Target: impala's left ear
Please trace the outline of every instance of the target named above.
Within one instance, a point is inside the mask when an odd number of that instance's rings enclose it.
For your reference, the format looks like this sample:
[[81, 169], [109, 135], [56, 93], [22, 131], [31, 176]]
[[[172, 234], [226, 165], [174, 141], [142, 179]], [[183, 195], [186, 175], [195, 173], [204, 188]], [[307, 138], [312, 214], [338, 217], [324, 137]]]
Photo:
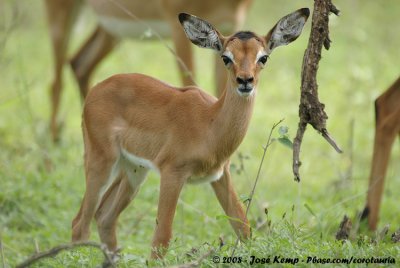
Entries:
[[185, 33], [189, 40], [194, 44], [200, 47], [209, 48], [221, 53], [223, 46], [224, 39], [222, 35], [208, 22], [195, 16], [189, 14], [183, 13], [179, 13], [179, 20], [183, 27]]
[[267, 49], [272, 50], [279, 46], [286, 45], [297, 39], [300, 35], [302, 31], [303, 27], [309, 16], [310, 12], [308, 8], [302, 8], [292, 13], [287, 15], [279, 20], [277, 24], [273, 27], [265, 37], [267, 45]]

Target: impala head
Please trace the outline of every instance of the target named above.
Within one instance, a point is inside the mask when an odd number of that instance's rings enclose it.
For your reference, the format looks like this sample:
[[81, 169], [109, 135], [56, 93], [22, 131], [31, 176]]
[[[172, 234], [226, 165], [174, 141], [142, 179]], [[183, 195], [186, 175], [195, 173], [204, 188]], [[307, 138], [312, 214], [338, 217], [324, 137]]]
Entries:
[[229, 71], [229, 83], [236, 93], [243, 97], [248, 97], [253, 95], [256, 86], [258, 82], [258, 75], [261, 69], [265, 67], [269, 56], [274, 49], [279, 46], [286, 45], [297, 39], [310, 13], [308, 8], [302, 8], [280, 19], [274, 27], [263, 37], [252, 32], [242, 31], [236, 33], [228, 37], [223, 36], [208, 22], [189, 14], [183, 13], [179, 14], [179, 19], [183, 27], [186, 34], [190, 41], [200, 47], [209, 48], [215, 50], [221, 55], [221, 59]]

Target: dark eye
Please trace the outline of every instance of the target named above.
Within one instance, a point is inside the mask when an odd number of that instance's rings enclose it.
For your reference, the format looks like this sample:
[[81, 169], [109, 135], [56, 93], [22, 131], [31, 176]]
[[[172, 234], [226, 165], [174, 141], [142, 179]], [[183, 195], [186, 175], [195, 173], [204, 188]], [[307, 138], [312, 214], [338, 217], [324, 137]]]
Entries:
[[225, 65], [227, 65], [231, 63], [232, 63], [232, 61], [228, 56], [222, 55], [221, 57]]
[[265, 65], [266, 61], [267, 62], [268, 57], [269, 56], [265, 55], [261, 57], [260, 57], [258, 61], [259, 62], [264, 65]]

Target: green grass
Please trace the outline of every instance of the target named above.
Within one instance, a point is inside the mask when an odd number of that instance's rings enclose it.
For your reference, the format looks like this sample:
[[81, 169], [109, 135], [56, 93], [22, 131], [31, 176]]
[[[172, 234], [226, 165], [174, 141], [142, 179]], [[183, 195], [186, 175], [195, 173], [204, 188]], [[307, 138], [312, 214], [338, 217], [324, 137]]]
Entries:
[[[396, 0], [377, 1], [335, 0], [336, 5], [342, 12], [339, 18], [331, 17], [331, 37], [333, 41], [330, 51], [324, 51], [318, 78], [320, 98], [329, 116], [328, 129], [345, 151], [342, 155], [337, 154], [314, 130], [308, 127], [302, 147], [301, 183], [294, 183], [291, 171], [292, 151], [286, 147], [274, 142], [269, 149], [249, 215], [253, 227], [264, 220], [271, 223], [258, 230], [253, 229], [253, 239], [245, 244], [240, 244], [234, 255], [245, 258], [254, 255], [260, 258], [279, 256], [304, 259], [311, 255], [320, 258], [367, 257], [400, 257], [400, 246], [390, 241], [390, 234], [400, 227], [399, 198], [397, 191], [400, 187], [399, 145], [395, 144], [387, 176], [380, 218], [380, 228], [390, 223], [389, 235], [375, 242], [375, 234], [368, 232], [365, 228], [350, 241], [344, 243], [335, 241], [335, 235], [342, 217], [346, 214], [353, 217], [363, 208], [366, 196], [374, 130], [373, 100], [400, 74], [400, 39], [398, 35], [400, 7]], [[48, 90], [51, 79], [52, 58], [44, 9], [42, 1], [5, 1], [0, 2], [0, 236], [3, 247], [0, 262], [11, 268], [37, 250], [44, 250], [69, 242], [71, 221], [77, 212], [84, 192], [83, 153], [80, 125], [81, 105], [77, 88], [69, 69], [66, 67], [61, 113], [64, 128], [62, 140], [58, 146], [52, 145], [48, 128], [49, 108]], [[248, 134], [238, 151], [246, 157], [242, 160], [237, 152], [232, 158], [234, 183], [240, 196], [248, 196], [254, 181], [262, 153], [262, 147], [273, 124], [285, 117], [284, 125], [289, 126], [289, 136], [293, 139], [297, 126], [301, 61], [308, 39], [310, 27], [309, 22], [302, 36], [293, 44], [275, 51], [261, 77], [255, 110]], [[221, 210], [208, 184], [184, 187], [174, 222], [174, 239], [164, 262], [154, 265], [172, 265], [193, 261], [212, 248], [216, 251], [202, 262], [204, 267], [213, 267], [212, 256], [229, 257], [236, 238]], [[152, 172], [136, 198], [121, 216], [118, 227], [119, 244], [123, 249], [119, 267], [132, 267], [145, 266], [149, 252], [155, 220], [159, 178]], [[124, 72], [142, 72], [174, 84], [180, 84], [173, 58], [164, 46], [156, 42], [131, 40], [123, 43], [97, 70], [92, 81], [96, 83], [115, 73]], [[313, 1], [287, 1], [283, 4], [261, 0], [255, 2], [248, 16], [246, 28], [266, 33], [278, 19], [285, 14], [303, 6], [312, 7]], [[102, 254], [96, 249], [80, 249], [63, 253], [54, 259], [45, 260], [36, 267], [92, 267], [102, 262]], [[198, 85], [212, 90], [212, 52], [196, 49]], [[71, 55], [94, 25], [93, 17], [88, 10], [73, 35]], [[95, 225], [93, 225], [91, 240], [99, 241]], [[350, 170], [352, 175], [347, 184], [340, 183]], [[350, 156], [349, 141], [353, 142], [353, 160]], [[226, 244], [219, 250], [220, 237]], [[351, 121], [355, 124], [352, 137]], [[298, 266], [309, 267], [305, 262]]]

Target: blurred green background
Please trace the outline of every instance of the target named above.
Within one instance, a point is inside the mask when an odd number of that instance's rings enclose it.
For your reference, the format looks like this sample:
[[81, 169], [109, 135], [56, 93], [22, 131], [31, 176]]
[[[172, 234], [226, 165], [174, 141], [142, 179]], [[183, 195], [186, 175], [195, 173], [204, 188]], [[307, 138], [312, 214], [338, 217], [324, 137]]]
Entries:
[[[323, 51], [318, 76], [319, 94], [329, 116], [327, 128], [345, 152], [338, 155], [311, 127], [307, 129], [301, 151], [301, 183], [294, 182], [292, 172], [292, 150], [275, 142], [268, 151], [249, 216], [253, 227], [267, 218], [263, 210], [268, 209], [268, 218], [279, 235], [283, 213], [291, 213], [290, 223], [304, 231], [314, 244], [333, 240], [340, 221], [344, 214], [354, 217], [364, 206], [371, 160], [374, 131], [374, 100], [400, 75], [400, 6], [397, 0], [364, 1], [360, 0], [334, 0], [341, 13], [339, 17], [330, 16], [331, 50]], [[84, 192], [83, 151], [81, 132], [81, 103], [77, 85], [73, 79], [69, 68], [65, 68], [64, 94], [62, 98], [61, 115], [63, 123], [62, 142], [57, 146], [52, 145], [48, 125], [50, 108], [49, 87], [52, 76], [52, 54], [43, 1], [22, 1], [0, 0], [0, 236], [6, 266], [12, 266], [34, 252], [38, 248], [42, 250], [69, 241], [71, 221], [77, 212]], [[309, 20], [301, 37], [289, 46], [277, 49], [272, 55], [267, 67], [261, 74], [255, 110], [247, 136], [232, 160], [233, 180], [238, 193], [245, 198], [250, 192], [262, 154], [262, 148], [273, 123], [285, 118], [283, 125], [289, 126], [289, 135], [292, 140], [297, 130], [301, 63], [308, 40], [311, 24]], [[183, 253], [206, 242], [217, 243], [220, 236], [229, 244], [235, 240], [234, 234], [225, 218], [215, 217], [223, 213], [209, 185], [188, 186], [182, 192], [174, 224], [175, 238], [169, 254], [172, 264]], [[181, 84], [173, 57], [163, 45], [155, 41], [125, 40], [98, 68], [92, 80], [92, 85], [116, 73], [139, 72], [151, 75], [175, 85]], [[155, 220], [159, 177], [155, 173], [151, 173], [135, 200], [125, 211], [119, 221], [118, 237], [128, 260], [142, 265], [149, 252]], [[301, 7], [313, 7], [313, 1], [290, 1], [254, 0], [244, 27], [259, 33], [265, 33], [283, 16]], [[396, 140], [387, 174], [379, 227], [390, 224], [390, 231], [400, 228], [400, 214], [398, 189], [400, 188], [399, 144]], [[196, 48], [197, 84], [213, 93], [212, 52]], [[95, 16], [86, 7], [74, 31], [69, 55], [73, 54], [95, 26]], [[254, 231], [254, 237], [268, 236], [268, 231]], [[92, 239], [98, 241], [97, 232], [93, 225]]]

